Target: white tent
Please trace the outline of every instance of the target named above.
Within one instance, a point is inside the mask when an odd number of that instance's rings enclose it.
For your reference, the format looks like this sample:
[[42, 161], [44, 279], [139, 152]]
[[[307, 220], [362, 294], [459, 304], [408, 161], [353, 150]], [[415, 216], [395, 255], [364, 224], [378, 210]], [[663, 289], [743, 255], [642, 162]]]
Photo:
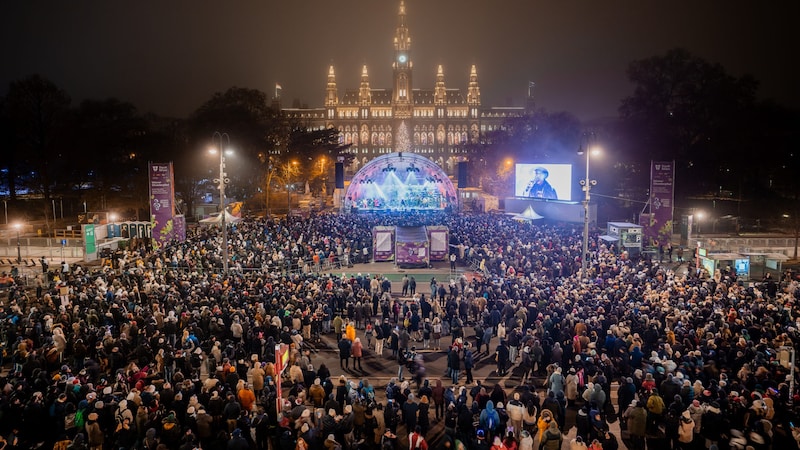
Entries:
[[528, 206], [522, 213], [517, 214], [512, 217], [517, 220], [533, 220], [542, 219], [543, 217], [535, 212], [532, 206]]
[[[204, 219], [198, 221], [202, 224], [217, 224], [221, 223], [222, 219], [221, 214], [216, 214]], [[235, 223], [241, 221], [241, 217], [237, 217], [230, 214], [229, 212], [225, 211], [225, 219], [226, 223]]]

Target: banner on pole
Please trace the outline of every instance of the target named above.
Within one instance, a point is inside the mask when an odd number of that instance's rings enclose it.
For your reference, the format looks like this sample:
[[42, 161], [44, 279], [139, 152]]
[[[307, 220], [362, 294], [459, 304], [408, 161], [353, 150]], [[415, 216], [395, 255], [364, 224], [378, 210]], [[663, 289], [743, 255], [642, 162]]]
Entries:
[[149, 166], [150, 209], [152, 226], [151, 231], [155, 246], [159, 247], [173, 239], [176, 238], [174, 231], [175, 229], [173, 220], [175, 215], [174, 198], [174, 179], [172, 163], [156, 163], [150, 162]]
[[657, 245], [665, 245], [671, 240], [673, 231], [674, 189], [674, 161], [651, 161], [650, 211], [649, 218], [645, 231], [647, 239]]

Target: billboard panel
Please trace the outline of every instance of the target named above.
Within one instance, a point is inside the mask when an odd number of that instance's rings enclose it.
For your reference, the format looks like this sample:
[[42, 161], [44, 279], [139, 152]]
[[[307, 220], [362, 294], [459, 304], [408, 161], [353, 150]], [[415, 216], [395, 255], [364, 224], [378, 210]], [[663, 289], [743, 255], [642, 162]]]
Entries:
[[572, 164], [566, 164], [531, 163], [532, 164], [516, 164], [515, 171], [515, 197], [521, 197], [572, 201]]
[[672, 239], [673, 225], [674, 179], [674, 162], [670, 161], [651, 161], [650, 214], [649, 226], [645, 228], [645, 233], [648, 239], [652, 241], [657, 245], [665, 245]]
[[[157, 241], [157, 245], [162, 245], [174, 238], [173, 233], [174, 228], [173, 223], [173, 218], [175, 214], [174, 201], [174, 180], [172, 163], [151, 163], [149, 165], [150, 199], [150, 206], [152, 229], [152, 237]], [[145, 236], [144, 224], [137, 232], [141, 236]]]

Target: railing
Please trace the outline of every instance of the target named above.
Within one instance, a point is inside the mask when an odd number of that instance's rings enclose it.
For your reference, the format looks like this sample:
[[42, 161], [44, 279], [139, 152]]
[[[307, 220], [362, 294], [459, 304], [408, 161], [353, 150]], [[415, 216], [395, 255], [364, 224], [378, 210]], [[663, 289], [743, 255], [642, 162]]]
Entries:
[[73, 230], [65, 229], [58, 229], [53, 231], [56, 238], [82, 238], [82, 233], [81, 229], [71, 229]]
[[[47, 257], [51, 262], [56, 260], [60, 261], [65, 258], [78, 258], [82, 259], [84, 255], [83, 241], [67, 239], [68, 245], [63, 246], [58, 243], [54, 242], [52, 246], [48, 245], [28, 245], [28, 242], [32, 242], [34, 238], [20, 239], [19, 253], [20, 257], [29, 263], [33, 259], [35, 264], [43, 256]], [[7, 259], [12, 258], [16, 261], [18, 252], [15, 238], [12, 245], [8, 245], [5, 241], [0, 241], [0, 259]], [[50, 241], [55, 241], [51, 237]]]
[[[319, 263], [315, 264], [312, 258], [303, 259], [299, 263], [295, 260], [290, 264], [276, 264], [272, 263], [259, 267], [239, 267], [235, 261], [230, 264], [229, 269], [229, 273], [238, 273], [259, 272], [284, 275], [313, 274], [318, 274], [333, 271], [347, 266], [344, 258], [334, 257], [332, 261], [330, 258], [321, 259]], [[202, 274], [219, 274], [223, 273], [223, 268], [219, 267], [189, 266], [185, 261], [175, 265], [168, 263], [162, 267], [161, 271], [176, 271], [183, 274], [195, 272]], [[119, 275], [123, 274], [127, 270], [135, 269], [136, 265], [131, 265], [124, 270], [119, 268], [113, 270]], [[352, 257], [349, 258], [351, 263], [370, 262], [368, 261], [361, 261], [362, 257], [354, 262]], [[105, 266], [110, 265], [110, 259], [103, 259], [102, 263]]]

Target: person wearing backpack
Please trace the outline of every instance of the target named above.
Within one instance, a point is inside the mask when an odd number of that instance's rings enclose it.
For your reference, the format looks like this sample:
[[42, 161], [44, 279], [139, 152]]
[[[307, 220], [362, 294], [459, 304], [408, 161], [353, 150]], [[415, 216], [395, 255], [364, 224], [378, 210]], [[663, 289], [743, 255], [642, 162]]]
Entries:
[[562, 446], [563, 436], [558, 428], [558, 425], [556, 421], [551, 421], [548, 428], [543, 435], [539, 447], [542, 450], [560, 450]]

